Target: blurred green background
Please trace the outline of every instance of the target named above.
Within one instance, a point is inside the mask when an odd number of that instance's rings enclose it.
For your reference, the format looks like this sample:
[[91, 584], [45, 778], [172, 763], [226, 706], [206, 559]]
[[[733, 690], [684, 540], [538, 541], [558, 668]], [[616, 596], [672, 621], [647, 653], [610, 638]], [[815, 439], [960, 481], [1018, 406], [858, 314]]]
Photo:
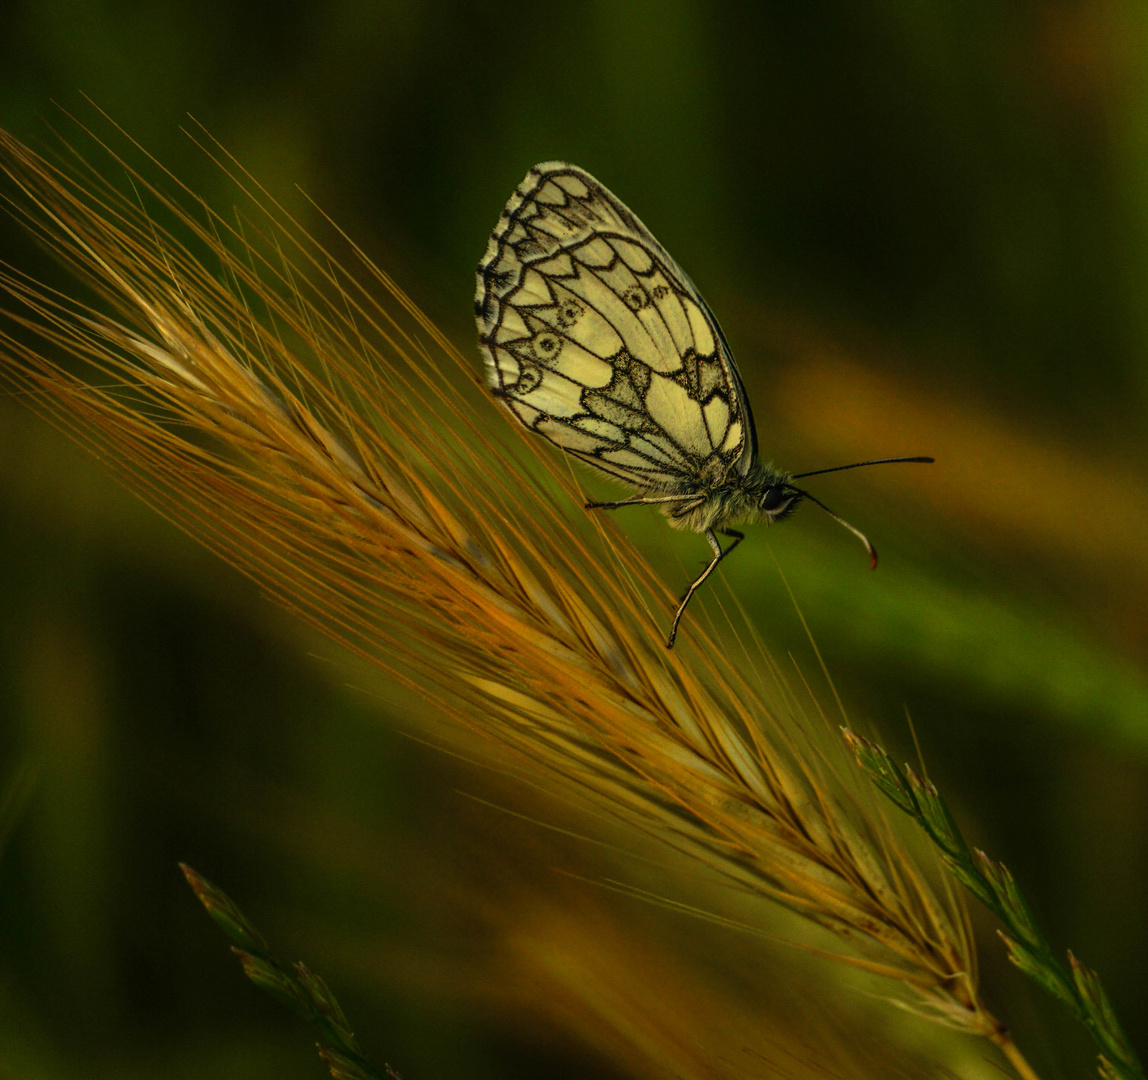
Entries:
[[[1030, 3], [963, 0], [731, 4], [686, 0], [571, 4], [10, 0], [0, 7], [0, 124], [36, 145], [57, 101], [89, 118], [84, 93], [207, 200], [229, 198], [217, 171], [181, 131], [189, 112], [290, 206], [304, 209], [296, 184], [327, 209], [478, 363], [471, 312], [472, 272], [505, 199], [533, 162], [561, 157], [589, 169], [629, 204], [690, 273], [722, 320], [748, 385], [764, 454], [798, 472], [874, 455], [935, 453], [938, 464], [829, 476], [813, 490], [875, 540], [884, 564], [871, 576], [856, 542], [811, 508], [779, 530], [755, 530], [723, 573], [773, 649], [814, 667], [773, 560], [784, 569], [852, 714], [876, 723], [889, 745], [908, 751], [907, 706], [929, 766], [978, 844], [1006, 862], [1028, 887], [1050, 937], [1099, 969], [1133, 1039], [1148, 1042], [1148, 96], [1148, 9], [1134, 0]], [[10, 398], [0, 401], [0, 756], [9, 778], [30, 762], [39, 772], [0, 864], [0, 1067], [14, 1077], [305, 1077], [322, 1075], [306, 1035], [246, 983], [174, 869], [183, 858], [229, 890], [289, 957], [303, 956], [335, 985], [372, 1052], [414, 1077], [611, 1076], [615, 1068], [572, 1028], [488, 982], [505, 945], [498, 923], [457, 899], [471, 889], [494, 896], [536, 859], [595, 873], [585, 850], [536, 852], [539, 836], [456, 794], [459, 788], [522, 808], [522, 793], [400, 734], [419, 708], [266, 605], [252, 588], [138, 503]], [[1002, 967], [989, 923], [980, 920], [987, 991], [1050, 1078], [1089, 1068], [1089, 1047]], [[636, 512], [626, 526], [676, 588], [705, 547]], [[0, 256], [55, 282], [61, 276], [6, 223]]]

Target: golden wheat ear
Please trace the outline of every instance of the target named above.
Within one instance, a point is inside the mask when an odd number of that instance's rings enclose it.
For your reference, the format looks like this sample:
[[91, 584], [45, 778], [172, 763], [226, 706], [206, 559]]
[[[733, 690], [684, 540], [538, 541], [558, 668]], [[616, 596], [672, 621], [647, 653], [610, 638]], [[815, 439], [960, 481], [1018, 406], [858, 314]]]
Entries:
[[[109, 169], [131, 181], [126, 196], [75, 157], [76, 168], [51, 164], [7, 134], [0, 134], [9, 210], [98, 296], [89, 304], [51, 290], [7, 268], [0, 275], [11, 313], [0, 335], [0, 376], [31, 406], [92, 451], [155, 507], [260, 584], [272, 598], [420, 693], [431, 708], [510, 750], [541, 783], [566, 789], [686, 854], [767, 912], [778, 903], [839, 938], [838, 960], [898, 982], [919, 1012], [1015, 1052], [1007, 1033], [980, 1001], [972, 947], [961, 909], [935, 896], [922, 869], [867, 800], [857, 798], [815, 728], [771, 672], [764, 652], [740, 652], [699, 629], [672, 655], [663, 649], [659, 629], [671, 599], [650, 569], [608, 520], [584, 514], [563, 463], [541, 456], [470, 390], [474, 368], [357, 246], [342, 244], [349, 270], [222, 154], [244, 202], [233, 224], [146, 161], [138, 168], [112, 153]], [[60, 355], [83, 364], [88, 378], [64, 369]]]

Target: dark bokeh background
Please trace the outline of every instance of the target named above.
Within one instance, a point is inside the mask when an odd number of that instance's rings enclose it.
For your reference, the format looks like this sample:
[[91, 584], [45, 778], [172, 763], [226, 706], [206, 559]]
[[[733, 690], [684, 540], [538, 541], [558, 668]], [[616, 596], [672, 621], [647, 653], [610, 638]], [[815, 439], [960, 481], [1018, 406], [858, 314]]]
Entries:
[[[809, 656], [772, 559], [783, 566], [849, 706], [907, 749], [907, 704], [928, 763], [978, 842], [1008, 863], [1029, 888], [1051, 938], [1095, 965], [1142, 1050], [1148, 1009], [1148, 464], [1148, 12], [1135, 0], [1033, 3], [954, 0], [735, 5], [699, 0], [530, 4], [349, 0], [337, 3], [10, 1], [0, 7], [0, 122], [26, 140], [41, 141], [55, 101], [83, 112], [83, 92], [206, 198], [227, 198], [217, 170], [181, 132], [189, 112], [292, 208], [300, 185], [380, 261], [459, 344], [470, 348], [472, 270], [504, 201], [531, 163], [560, 156], [591, 170], [635, 209], [708, 295], [740, 359], [765, 454], [798, 471], [886, 453], [936, 453], [938, 465], [827, 477], [815, 491], [876, 541], [884, 566], [869, 576], [854, 541], [811, 509], [781, 529], [755, 532], [725, 574], [772, 646]], [[607, 1066], [563, 1036], [507, 1009], [477, 1007], [457, 968], [498, 947], [446, 901], [436, 909], [427, 864], [513, 876], [516, 848], [486, 837], [493, 824], [453, 792], [485, 782], [385, 722], [414, 708], [377, 685], [362, 693], [334, 648], [316, 643], [11, 401], [0, 402], [0, 757], [10, 776], [31, 760], [40, 776], [0, 866], [0, 1056], [12, 1076], [319, 1076], [304, 1035], [245, 984], [173, 870], [181, 857], [220, 880], [293, 955], [305, 953], [338, 986], [371, 1045], [411, 1076], [607, 1075]], [[981, 924], [989, 991], [1050, 1077], [1087, 1068], [1088, 1048], [1002, 969], [988, 923]], [[702, 556], [696, 538], [671, 535], [652, 514], [629, 519], [642, 546], [675, 581]], [[55, 273], [6, 226], [4, 255], [47, 276]]]

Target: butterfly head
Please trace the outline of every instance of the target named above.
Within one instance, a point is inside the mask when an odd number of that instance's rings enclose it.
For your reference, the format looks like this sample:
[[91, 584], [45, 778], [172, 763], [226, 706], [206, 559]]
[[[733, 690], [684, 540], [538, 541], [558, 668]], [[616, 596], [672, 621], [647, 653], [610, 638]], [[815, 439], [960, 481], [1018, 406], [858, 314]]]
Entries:
[[805, 493], [789, 485], [785, 479], [779, 477], [762, 489], [757, 508], [761, 516], [771, 521], [779, 521], [791, 514], [805, 497]]

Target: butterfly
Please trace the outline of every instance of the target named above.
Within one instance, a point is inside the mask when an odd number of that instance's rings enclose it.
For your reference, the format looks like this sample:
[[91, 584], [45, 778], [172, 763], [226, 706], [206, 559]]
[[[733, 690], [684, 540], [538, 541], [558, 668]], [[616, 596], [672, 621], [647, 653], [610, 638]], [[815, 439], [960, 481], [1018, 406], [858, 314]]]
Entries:
[[[618, 198], [584, 170], [563, 162], [545, 162], [532, 168], [507, 203], [478, 268], [474, 309], [491, 391], [519, 423], [576, 457], [637, 490], [637, 496], [619, 501], [586, 503], [589, 510], [656, 504], [673, 527], [705, 534], [713, 559], [690, 585], [675, 612], [666, 647], [672, 648], [688, 601], [745, 536], [729, 526], [735, 522], [781, 521], [808, 498], [860, 538], [876, 567], [877, 554], [865, 536], [792, 481], [808, 476], [892, 461], [931, 462], [929, 457], [889, 458], [792, 475], [760, 460], [752, 413], [734, 358], [716, 319], [694, 285], [643, 224]], [[718, 535], [731, 541], [723, 550]]]

